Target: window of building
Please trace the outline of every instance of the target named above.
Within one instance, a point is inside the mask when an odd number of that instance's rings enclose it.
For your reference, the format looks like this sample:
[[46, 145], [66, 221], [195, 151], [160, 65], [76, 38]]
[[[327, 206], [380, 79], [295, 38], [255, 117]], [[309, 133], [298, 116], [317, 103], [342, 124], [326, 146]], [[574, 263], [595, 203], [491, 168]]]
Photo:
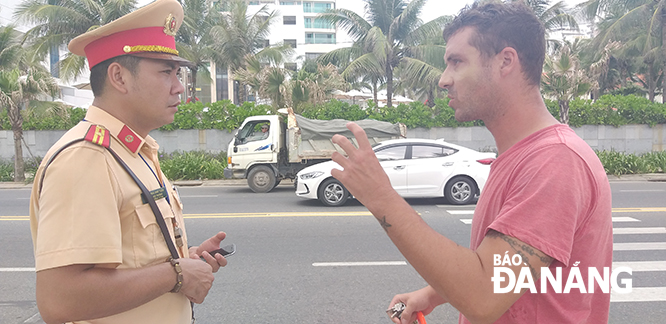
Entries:
[[324, 54], [325, 53], [305, 53], [305, 59], [308, 60], [315, 60], [320, 56]]
[[286, 45], [290, 45], [293, 49], [297, 48], [297, 40], [295, 39], [284, 39], [284, 44]]
[[304, 12], [309, 13], [321, 13], [325, 12], [330, 9], [335, 9], [335, 6], [333, 2], [326, 3], [314, 2], [303, 2], [303, 8]]
[[280, 5], [299, 5], [302, 3], [299, 1], [280, 1]]
[[296, 71], [297, 69], [297, 63], [284, 63], [284, 68], [289, 70]]
[[263, 39], [265, 40], [261, 40], [259, 41], [263, 44], [263, 48], [266, 48], [270, 46], [270, 41], [267, 39]]
[[283, 24], [286, 25], [296, 25], [296, 16], [283, 16]]
[[305, 36], [305, 43], [308, 44], [336, 44], [336, 41], [335, 34], [319, 33], [306, 33]]
[[[328, 29], [334, 29], [334, 25], [327, 21], [327, 20], [319, 18], [304, 18], [304, 27], [307, 28]], [[314, 19], [314, 24], [313, 22]]]

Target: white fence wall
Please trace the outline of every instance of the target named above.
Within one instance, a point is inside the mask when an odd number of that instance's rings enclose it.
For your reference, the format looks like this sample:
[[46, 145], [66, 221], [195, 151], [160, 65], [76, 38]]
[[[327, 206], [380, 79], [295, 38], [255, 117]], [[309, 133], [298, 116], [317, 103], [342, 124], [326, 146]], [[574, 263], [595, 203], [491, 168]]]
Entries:
[[[666, 125], [661, 124], [654, 127], [643, 125], [625, 125], [620, 127], [587, 125], [574, 129], [594, 150], [612, 150], [638, 154], [653, 151], [663, 151], [666, 143]], [[228, 145], [232, 138], [232, 133], [216, 130], [178, 130], [169, 132], [154, 131], [149, 134], [156, 139], [160, 145], [160, 150], [169, 153], [176, 151], [204, 150], [216, 153], [227, 150]], [[490, 151], [496, 148], [492, 135], [485, 127], [462, 127], [456, 128], [408, 129], [407, 138], [427, 138], [434, 139], [443, 138], [447, 141], [477, 150]], [[30, 153], [35, 156], [44, 156], [47, 150], [63, 135], [65, 131], [25, 131], [24, 136], [28, 149], [24, 148], [24, 157], [30, 157]], [[0, 158], [9, 159], [14, 156], [13, 139], [12, 131], [0, 131]]]

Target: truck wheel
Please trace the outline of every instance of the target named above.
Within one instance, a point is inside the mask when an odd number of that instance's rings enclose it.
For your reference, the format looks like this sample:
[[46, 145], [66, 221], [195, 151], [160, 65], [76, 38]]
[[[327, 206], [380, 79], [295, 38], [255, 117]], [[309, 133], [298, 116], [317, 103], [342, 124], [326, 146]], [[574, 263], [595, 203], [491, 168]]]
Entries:
[[257, 166], [252, 169], [249, 173], [248, 178], [248, 184], [251, 189], [256, 193], [265, 193], [271, 191], [275, 187], [276, 179], [275, 175], [270, 167], [264, 166]]
[[469, 204], [475, 197], [477, 189], [474, 181], [466, 177], [460, 176], [456, 176], [447, 183], [444, 191], [444, 195], [450, 204], [457, 205]]
[[349, 193], [347, 189], [337, 180], [332, 178], [324, 181], [319, 187], [318, 192], [318, 199], [325, 205], [330, 207], [341, 206], [346, 202], [349, 197]]

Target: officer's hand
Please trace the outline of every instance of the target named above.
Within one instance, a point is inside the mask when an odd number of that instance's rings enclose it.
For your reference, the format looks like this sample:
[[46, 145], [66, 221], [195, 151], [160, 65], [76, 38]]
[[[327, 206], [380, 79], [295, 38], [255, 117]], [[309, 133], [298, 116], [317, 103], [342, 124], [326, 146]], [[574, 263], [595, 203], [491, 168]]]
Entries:
[[214, 257], [209, 254], [208, 251], [213, 251], [219, 249], [221, 241], [226, 238], [226, 233], [222, 232], [218, 232], [217, 234], [203, 242], [201, 245], [195, 247], [191, 247], [189, 251], [190, 258], [200, 260], [200, 257], [203, 257], [208, 264], [212, 267], [213, 273], [217, 272], [220, 268], [227, 265], [227, 261], [224, 257], [217, 253]]
[[214, 279], [212, 268], [209, 264], [198, 259], [181, 258], [179, 261], [182, 269], [183, 279], [183, 285], [180, 291], [183, 294], [191, 301], [198, 304], [202, 303], [207, 295], [209, 290], [212, 286]]

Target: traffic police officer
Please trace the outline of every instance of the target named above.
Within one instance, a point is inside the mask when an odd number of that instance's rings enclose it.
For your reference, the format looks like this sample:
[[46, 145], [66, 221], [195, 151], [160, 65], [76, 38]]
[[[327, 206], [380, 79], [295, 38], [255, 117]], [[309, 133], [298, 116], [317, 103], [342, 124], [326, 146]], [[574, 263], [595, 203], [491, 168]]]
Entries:
[[68, 47], [72, 53], [86, 57], [91, 71], [91, 85], [95, 98], [83, 121], [66, 133], [47, 153], [36, 175], [30, 202], [30, 216], [35, 256], [37, 305], [45, 323], [191, 323], [191, 302], [202, 303], [212, 285], [214, 272], [227, 263], [221, 255], [212, 256], [207, 252], [218, 248], [226, 233], [220, 232], [198, 246], [188, 249], [180, 198], [160, 169], [158, 158], [158, 144], [147, 134], [152, 130], [172, 122], [184, 88], [179, 79], [180, 66], [191, 64], [177, 54], [174, 37], [183, 20], [183, 9], [176, 0], [158, 0], [108, 24], [82, 34], [71, 41]]

